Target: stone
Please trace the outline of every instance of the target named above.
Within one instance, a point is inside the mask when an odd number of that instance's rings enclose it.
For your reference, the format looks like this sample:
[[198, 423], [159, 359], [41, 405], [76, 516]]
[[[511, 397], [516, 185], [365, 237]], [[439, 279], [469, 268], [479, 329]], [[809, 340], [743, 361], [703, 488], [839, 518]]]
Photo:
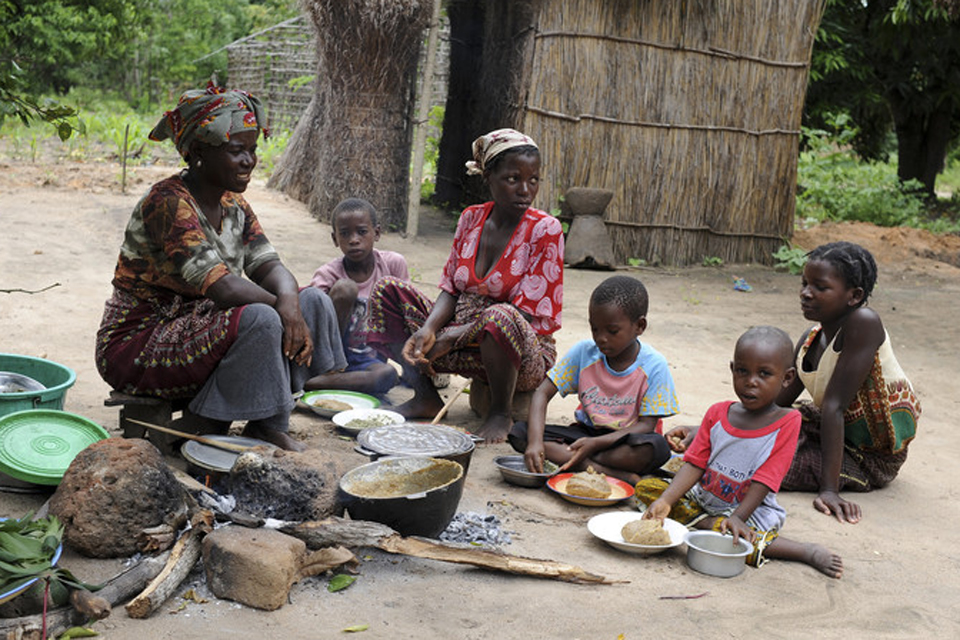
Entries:
[[203, 561], [208, 587], [217, 597], [231, 600], [263, 610], [276, 610], [286, 602], [291, 586], [301, 578], [300, 571], [308, 552], [303, 541], [274, 530], [227, 526], [210, 533], [204, 538], [202, 551]]
[[319, 520], [334, 515], [342, 515], [343, 509], [337, 495], [340, 478], [347, 469], [344, 457], [315, 449], [309, 449], [303, 452], [292, 452], [279, 449], [258, 449], [245, 452], [238, 457], [230, 471], [226, 482], [231, 494], [236, 500], [237, 510], [259, 518], [269, 518], [292, 521]]
[[[139, 552], [158, 550], [156, 537], [144, 534], [145, 530], [168, 529], [176, 532], [186, 523], [189, 503], [189, 498], [155, 446], [143, 439], [110, 438], [90, 445], [76, 456], [50, 500], [49, 511], [64, 523], [64, 543], [83, 555], [100, 558], [127, 557]], [[159, 550], [169, 547], [177, 536], [171, 536], [166, 546], [160, 546]]]

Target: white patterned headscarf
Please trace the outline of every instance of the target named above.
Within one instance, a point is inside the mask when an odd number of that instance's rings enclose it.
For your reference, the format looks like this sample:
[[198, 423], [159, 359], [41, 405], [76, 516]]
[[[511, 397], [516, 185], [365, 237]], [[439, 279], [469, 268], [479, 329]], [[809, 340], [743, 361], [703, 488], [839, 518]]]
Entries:
[[483, 174], [491, 160], [508, 149], [520, 146], [529, 146], [538, 147], [531, 137], [513, 129], [505, 128], [493, 131], [478, 138], [472, 143], [473, 159], [466, 163], [467, 175], [478, 175]]

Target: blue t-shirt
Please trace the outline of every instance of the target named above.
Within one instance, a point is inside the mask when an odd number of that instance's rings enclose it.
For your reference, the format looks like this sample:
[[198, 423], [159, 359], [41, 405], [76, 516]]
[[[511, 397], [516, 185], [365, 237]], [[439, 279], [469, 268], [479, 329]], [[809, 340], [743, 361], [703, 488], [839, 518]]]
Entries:
[[581, 402], [574, 416], [581, 423], [598, 428], [619, 429], [631, 426], [642, 416], [664, 417], [676, 414], [679, 410], [674, 384], [665, 358], [650, 345], [638, 342], [640, 347], [635, 361], [623, 371], [615, 371], [608, 366], [606, 358], [592, 340], [583, 340], [574, 345], [547, 374], [562, 396], [576, 392]]

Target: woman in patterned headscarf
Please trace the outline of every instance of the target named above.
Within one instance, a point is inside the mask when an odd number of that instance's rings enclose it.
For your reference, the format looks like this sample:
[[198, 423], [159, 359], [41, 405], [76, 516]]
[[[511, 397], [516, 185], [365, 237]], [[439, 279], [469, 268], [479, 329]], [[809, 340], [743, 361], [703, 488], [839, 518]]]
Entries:
[[188, 167], [153, 186], [136, 206], [128, 223], [113, 280], [114, 294], [107, 303], [97, 338], [96, 363], [103, 380], [121, 392], [171, 399], [191, 397], [186, 414], [187, 429], [223, 433], [234, 420], [248, 420], [243, 435], [266, 440], [289, 450], [304, 447], [287, 433], [294, 392], [300, 390], [308, 378], [345, 367], [335, 313], [328, 297], [315, 287], [300, 292], [294, 276], [284, 267], [243, 195], [257, 162], [256, 147], [261, 129], [267, 133], [259, 99], [243, 91], [229, 91], [210, 85], [204, 90], [186, 91], [174, 110], [167, 112], [149, 136], [154, 140], [172, 139]]
[[563, 237], [560, 223], [548, 214], [530, 207], [539, 189], [540, 152], [531, 138], [513, 129], [501, 129], [482, 136], [473, 143], [473, 159], [467, 163], [468, 174], [483, 175], [494, 201], [469, 207], [460, 216], [451, 252], [440, 280], [441, 293], [434, 303], [408, 283], [386, 277], [376, 284], [368, 302], [367, 344], [404, 366], [405, 378], [413, 387], [415, 396], [397, 410], [408, 417], [433, 417], [443, 406], [430, 376], [442, 371], [484, 380], [490, 387], [490, 408], [478, 433], [490, 442], [502, 442], [512, 424], [513, 391], [533, 391], [557, 358], [553, 334], [560, 326], [562, 301]]

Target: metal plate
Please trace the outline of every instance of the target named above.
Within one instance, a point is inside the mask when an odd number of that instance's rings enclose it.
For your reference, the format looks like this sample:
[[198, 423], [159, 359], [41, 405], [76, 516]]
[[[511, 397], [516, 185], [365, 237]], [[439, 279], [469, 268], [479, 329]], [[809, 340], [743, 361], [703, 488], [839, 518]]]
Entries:
[[46, 386], [35, 379], [25, 375], [18, 373], [6, 371], [0, 371], [0, 394], [33, 392], [46, 390]]
[[[187, 461], [201, 468], [212, 471], [225, 473], [229, 472], [237, 458], [241, 454], [200, 443], [189, 439], [181, 447], [181, 453]], [[205, 435], [204, 437], [210, 440], [245, 446], [265, 446], [271, 448], [275, 446], [262, 440], [247, 437], [223, 435]]]
[[447, 426], [424, 423], [414, 423], [409, 422], [399, 425], [390, 425], [365, 429], [358, 434], [357, 439], [361, 446], [380, 455], [443, 457], [471, 451], [475, 445], [469, 435]]

